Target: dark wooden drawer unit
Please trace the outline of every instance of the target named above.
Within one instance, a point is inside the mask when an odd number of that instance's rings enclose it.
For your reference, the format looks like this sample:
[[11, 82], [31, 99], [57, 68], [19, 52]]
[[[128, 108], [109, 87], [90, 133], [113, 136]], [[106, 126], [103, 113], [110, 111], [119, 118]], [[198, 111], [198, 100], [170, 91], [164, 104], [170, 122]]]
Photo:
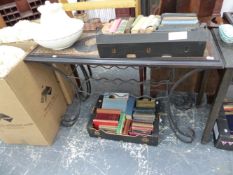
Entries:
[[96, 42], [97, 40], [97, 45], [100, 57], [105, 58], [130, 58], [153, 57], [162, 57], [166, 58], [175, 57], [199, 57], [203, 56], [206, 47], [206, 43], [208, 39], [208, 34], [206, 29], [196, 29], [198, 30], [188, 31], [187, 33], [187, 37], [181, 36], [181, 38], [179, 37], [180, 33], [170, 32], [155, 32], [148, 34], [134, 34], [112, 35], [107, 35], [101, 34], [97, 35]]

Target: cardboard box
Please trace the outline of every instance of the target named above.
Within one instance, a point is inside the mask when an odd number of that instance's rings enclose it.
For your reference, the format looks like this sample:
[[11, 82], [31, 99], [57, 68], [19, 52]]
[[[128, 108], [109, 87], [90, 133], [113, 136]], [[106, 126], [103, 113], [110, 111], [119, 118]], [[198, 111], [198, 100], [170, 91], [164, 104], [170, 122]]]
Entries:
[[64, 96], [58, 83], [55, 75], [53, 71], [44, 65], [36, 63], [24, 63], [22, 60], [17, 66], [12, 69], [10, 73], [0, 80], [0, 137], [4, 142], [12, 144], [20, 144], [43, 145], [50, 145], [53, 141], [60, 126], [61, 116], [65, 113], [67, 106]]
[[0, 14], [0, 29], [6, 26], [6, 24], [2, 16]]
[[[68, 105], [72, 104], [74, 96], [75, 96], [76, 92], [76, 90], [74, 90], [78, 87], [76, 87], [77, 83], [76, 83], [75, 79], [66, 79], [63, 74], [59, 73], [60, 72], [55, 71], [55, 74], [62, 90], [65, 98]], [[73, 72], [71, 68], [70, 64], [53, 64], [53, 66], [61, 71], [66, 75], [74, 77]]]

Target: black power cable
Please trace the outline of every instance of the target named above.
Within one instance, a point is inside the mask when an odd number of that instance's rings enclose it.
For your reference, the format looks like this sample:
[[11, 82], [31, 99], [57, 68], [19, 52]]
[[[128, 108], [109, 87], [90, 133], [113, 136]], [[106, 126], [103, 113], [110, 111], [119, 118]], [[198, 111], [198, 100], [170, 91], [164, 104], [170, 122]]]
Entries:
[[[85, 82], [86, 86], [86, 92], [82, 92], [81, 94], [77, 87], [77, 98], [81, 100], [78, 101], [80, 102], [77, 113], [78, 115], [78, 116], [76, 115], [72, 115], [72, 117], [64, 115], [62, 122], [62, 125], [66, 127], [70, 127], [74, 125], [76, 122], [78, 118], [79, 114], [80, 116], [81, 106], [81, 101], [85, 101], [90, 96], [91, 92], [91, 85], [89, 76], [86, 69], [83, 65], [79, 65], [81, 71], [84, 77], [86, 84]], [[83, 85], [82, 84], [80, 88], [83, 89]], [[88, 68], [89, 73], [91, 74], [90, 70]], [[71, 82], [73, 83], [72, 80]]]
[[195, 137], [195, 132], [192, 128], [188, 128], [189, 132], [184, 132], [178, 127], [176, 122], [174, 121], [173, 116], [174, 116], [173, 112], [171, 108], [171, 100], [172, 94], [173, 94], [175, 89], [185, 80], [195, 73], [203, 71], [202, 69], [195, 69], [190, 71], [180, 78], [171, 88], [169, 92], [168, 99], [168, 118], [171, 128], [176, 136], [179, 140], [185, 143], [192, 143]]
[[83, 99], [81, 100], [85, 100], [89, 98], [92, 91], [91, 90], [91, 84], [90, 79], [88, 73], [89, 71], [91, 77], [92, 75], [92, 74], [88, 68], [88, 72], [86, 69], [83, 65], [79, 65], [80, 69], [81, 70], [84, 77], [84, 79], [86, 83], [85, 82], [86, 86], [86, 92], [83, 92], [82, 95]]

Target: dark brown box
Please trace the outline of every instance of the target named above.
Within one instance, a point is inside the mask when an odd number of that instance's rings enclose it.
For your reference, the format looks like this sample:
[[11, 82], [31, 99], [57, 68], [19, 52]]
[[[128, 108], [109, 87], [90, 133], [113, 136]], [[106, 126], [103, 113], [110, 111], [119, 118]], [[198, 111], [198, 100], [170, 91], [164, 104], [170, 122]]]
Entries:
[[95, 114], [96, 108], [100, 107], [100, 106], [102, 102], [100, 97], [98, 100], [96, 105], [95, 108], [94, 108], [89, 121], [87, 127], [88, 132], [91, 137], [98, 137], [111, 140], [129, 142], [143, 144], [145, 144], [153, 146], [157, 146], [159, 141], [159, 115], [157, 112], [156, 117], [154, 124], [155, 131], [151, 134], [153, 135], [143, 136], [139, 136], [121, 135], [108, 133], [102, 130], [98, 130], [94, 128], [93, 127], [93, 123], [92, 121], [95, 116]]
[[97, 46], [99, 53], [100, 57], [105, 58], [127, 58], [158, 57], [201, 57], [204, 55], [204, 51], [206, 47], [206, 44], [209, 38], [207, 29], [203, 28], [198, 28], [198, 29], [187, 31], [187, 39], [174, 39], [169, 38], [172, 32], [168, 32], [158, 31], [152, 33], [146, 34], [118, 34], [108, 35], [99, 33], [96, 38]]

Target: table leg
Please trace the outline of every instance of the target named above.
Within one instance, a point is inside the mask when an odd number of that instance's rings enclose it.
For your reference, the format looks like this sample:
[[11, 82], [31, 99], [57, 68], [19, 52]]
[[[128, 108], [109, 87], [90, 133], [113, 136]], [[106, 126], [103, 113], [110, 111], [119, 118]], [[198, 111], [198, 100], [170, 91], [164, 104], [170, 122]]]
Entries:
[[78, 73], [76, 66], [72, 64], [70, 64], [71, 70], [72, 70], [75, 77], [78, 77], [75, 79], [77, 84], [79, 88], [81, 88], [81, 84]]
[[140, 84], [140, 95], [143, 96], [144, 94], [144, 84], [143, 83], [146, 79], [146, 67], [139, 67], [139, 76], [140, 82], [143, 84]]
[[214, 124], [216, 120], [219, 116], [220, 108], [221, 110], [222, 103], [224, 99], [229, 86], [232, 80], [233, 74], [233, 69], [225, 69], [224, 72], [222, 79], [219, 85], [215, 99], [210, 112], [208, 118], [203, 134], [201, 143], [204, 144], [208, 143], [210, 140], [210, 135], [214, 126]]
[[89, 76], [92, 77], [93, 73], [92, 75], [92, 71], [90, 65], [87, 65], [87, 68], [89, 72]]
[[201, 81], [201, 85], [199, 90], [198, 93], [196, 104], [198, 106], [200, 105], [203, 99], [204, 94], [208, 83], [209, 71], [207, 70], [202, 73]]

